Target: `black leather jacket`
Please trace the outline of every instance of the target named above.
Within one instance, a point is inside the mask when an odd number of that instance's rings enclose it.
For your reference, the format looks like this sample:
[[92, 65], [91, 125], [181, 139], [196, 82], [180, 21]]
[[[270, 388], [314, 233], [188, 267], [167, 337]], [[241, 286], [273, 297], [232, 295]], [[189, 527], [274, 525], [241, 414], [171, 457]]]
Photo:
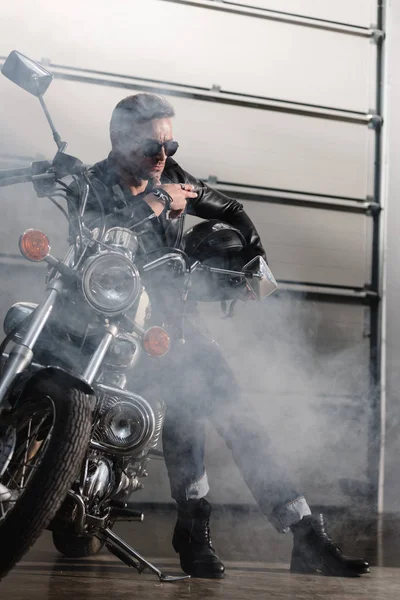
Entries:
[[[143, 252], [148, 252], [162, 246], [179, 247], [183, 231], [185, 214], [176, 219], [168, 220], [163, 212], [158, 218], [142, 198], [151, 191], [151, 184], [142, 195], [133, 196], [129, 189], [125, 189], [115, 169], [111, 154], [107, 159], [94, 165], [91, 170], [91, 180], [102, 200], [108, 223], [123, 226], [135, 226], [134, 231], [138, 234]], [[260, 238], [254, 225], [240, 203], [211, 188], [182, 169], [172, 158], [168, 158], [161, 179], [161, 183], [188, 183], [201, 188], [196, 198], [188, 200], [186, 213], [205, 219], [217, 219], [227, 223], [240, 230], [246, 239], [247, 246], [244, 252], [244, 260], [248, 261], [257, 255], [266, 256]], [[99, 203], [94, 194], [90, 193], [85, 214], [85, 223], [92, 223], [98, 219], [100, 215]]]

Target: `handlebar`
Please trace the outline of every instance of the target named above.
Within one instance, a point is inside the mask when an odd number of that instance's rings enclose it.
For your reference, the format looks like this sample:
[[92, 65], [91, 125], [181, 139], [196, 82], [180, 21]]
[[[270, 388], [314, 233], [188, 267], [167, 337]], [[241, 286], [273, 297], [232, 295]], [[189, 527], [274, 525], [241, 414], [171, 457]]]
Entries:
[[174, 253], [171, 252], [150, 262], [143, 266], [143, 271], [146, 272], [156, 268], [167, 263], [171, 261], [178, 262], [181, 266], [184, 272], [186, 271], [187, 267], [186, 261], [184, 257], [180, 254]]
[[49, 181], [55, 181], [55, 174], [44, 173], [44, 174], [33, 175], [29, 174], [2, 178], [0, 173], [0, 187], [4, 187], [20, 183], [24, 183], [40, 181], [48, 180]]
[[29, 167], [24, 167], [22, 168], [16, 168], [10, 169], [0, 170], [0, 179], [29, 175], [31, 174], [31, 168]]
[[[57, 179], [61, 179], [68, 175], [81, 174], [85, 172], [86, 168], [80, 160], [72, 156], [59, 151], [51, 162], [45, 160], [35, 161], [29, 167], [9, 169], [0, 171], [0, 188], [14, 184], [32, 182], [32, 183], [45, 182], [54, 183]], [[42, 189], [35, 189], [39, 196], [47, 195], [47, 188], [42, 194]]]
[[205, 271], [217, 274], [243, 278], [248, 277], [258, 277], [258, 273], [253, 273], [246, 271], [238, 271], [223, 269], [206, 265], [204, 265], [198, 261], [197, 261], [191, 266], [187, 256], [183, 253], [174, 252], [170, 252], [148, 263], [143, 266], [143, 271], [147, 272], [157, 268], [169, 262], [179, 263], [184, 273], [193, 273], [197, 270], [201, 271]]

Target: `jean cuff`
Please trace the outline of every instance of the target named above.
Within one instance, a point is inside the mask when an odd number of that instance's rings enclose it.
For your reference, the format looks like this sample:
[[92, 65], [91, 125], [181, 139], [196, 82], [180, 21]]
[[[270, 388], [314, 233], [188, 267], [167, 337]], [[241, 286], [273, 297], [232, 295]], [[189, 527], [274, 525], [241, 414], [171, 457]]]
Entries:
[[306, 501], [303, 495], [282, 506], [277, 507], [268, 517], [272, 525], [281, 533], [287, 533], [290, 529], [291, 526], [299, 522], [302, 518], [311, 514], [311, 510]]
[[197, 479], [185, 485], [174, 486], [172, 490], [172, 498], [178, 502], [178, 503], [189, 500], [196, 500], [204, 497], [209, 492], [209, 488], [208, 479], [206, 471]]

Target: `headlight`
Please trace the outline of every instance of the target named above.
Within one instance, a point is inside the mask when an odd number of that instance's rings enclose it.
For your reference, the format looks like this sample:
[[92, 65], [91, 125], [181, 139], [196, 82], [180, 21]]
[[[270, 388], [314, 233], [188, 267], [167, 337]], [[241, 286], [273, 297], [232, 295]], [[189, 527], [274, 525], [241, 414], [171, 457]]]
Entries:
[[131, 454], [139, 451], [150, 442], [155, 432], [155, 417], [154, 412], [150, 405], [142, 398], [136, 395], [132, 398], [126, 399], [108, 398], [98, 425], [94, 434], [94, 439], [104, 445], [108, 448], [124, 454]]
[[133, 263], [123, 255], [115, 252], [112, 252], [99, 255], [89, 260], [83, 271], [82, 283], [83, 292], [88, 303], [96, 310], [111, 316], [126, 311], [137, 299], [141, 289], [140, 278], [138, 271]]
[[102, 426], [106, 439], [110, 444], [114, 444], [118, 446], [128, 446], [130, 447], [140, 445], [143, 435], [145, 429], [142, 416], [136, 407], [127, 402], [122, 402], [107, 411], [103, 418]]

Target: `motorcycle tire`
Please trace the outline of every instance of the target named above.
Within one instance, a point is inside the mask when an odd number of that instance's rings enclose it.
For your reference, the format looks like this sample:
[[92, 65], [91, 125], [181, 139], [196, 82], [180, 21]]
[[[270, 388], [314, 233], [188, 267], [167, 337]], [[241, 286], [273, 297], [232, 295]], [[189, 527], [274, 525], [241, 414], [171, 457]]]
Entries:
[[69, 532], [61, 532], [53, 531], [53, 542], [55, 547], [64, 557], [74, 559], [87, 557], [95, 555], [100, 552], [104, 545], [104, 541], [92, 535], [83, 537]]
[[[87, 395], [75, 388], [64, 389], [55, 381], [48, 381], [36, 384], [23, 394], [17, 406], [1, 423], [3, 435], [6, 428], [8, 432], [15, 431], [15, 442], [14, 447], [0, 474], [1, 491], [7, 490], [8, 496], [0, 497], [0, 580], [10, 571], [36, 541], [42, 532], [54, 518], [66, 495], [76, 478], [89, 444], [91, 427], [91, 404]], [[25, 446], [24, 464], [20, 465], [18, 461]], [[11, 491], [10, 495], [11, 485], [16, 485], [17, 489]], [[9, 505], [14, 505], [7, 511], [3, 510]], [[35, 434], [31, 433], [36, 425]], [[3, 451], [7, 444], [3, 443]], [[21, 451], [17, 444], [21, 443]], [[36, 464], [38, 456], [41, 460]]]

